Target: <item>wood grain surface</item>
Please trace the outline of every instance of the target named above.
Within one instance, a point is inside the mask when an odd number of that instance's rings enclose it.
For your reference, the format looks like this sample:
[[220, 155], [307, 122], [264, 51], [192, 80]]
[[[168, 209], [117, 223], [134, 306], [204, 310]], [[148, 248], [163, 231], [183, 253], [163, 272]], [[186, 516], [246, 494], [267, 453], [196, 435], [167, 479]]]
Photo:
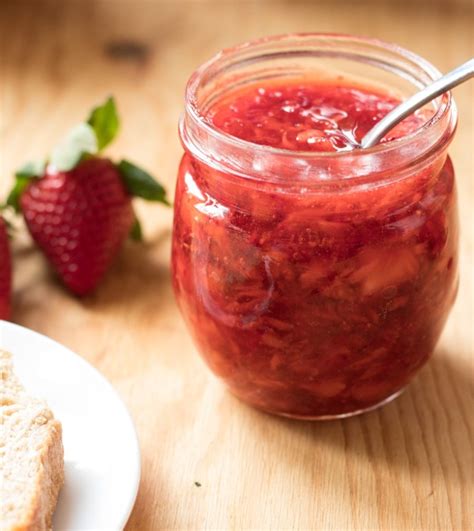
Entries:
[[[435, 356], [398, 400], [375, 412], [344, 421], [308, 423], [277, 419], [250, 409], [227, 394], [200, 361], [178, 312], [171, 292], [169, 262], [172, 213], [164, 208], [138, 203], [148, 243], [142, 246], [128, 242], [115, 266], [95, 295], [80, 300], [70, 296], [57, 282], [21, 227], [14, 244], [15, 278], [13, 320], [64, 343], [100, 369], [117, 388], [133, 415], [141, 442], [143, 473], [137, 502], [128, 525], [129, 530], [251, 530], [469, 530], [474, 528], [474, 366], [474, 272], [474, 174], [474, 96], [472, 83], [454, 91], [460, 114], [459, 128], [451, 152], [458, 176], [462, 230], [461, 286], [457, 302]], [[111, 92], [117, 97], [123, 118], [123, 132], [110, 154], [124, 154], [156, 173], [172, 192], [181, 150], [177, 136], [177, 120], [182, 109], [183, 87], [191, 71], [220, 48], [260, 35], [296, 31], [336, 31], [370, 35], [403, 44], [446, 70], [474, 55], [472, 3], [363, 2], [179, 1], [44, 1], [2, 0], [0, 7], [0, 196], [10, 185], [12, 171], [27, 159], [43, 155], [70, 126], [83, 118], [89, 107]]]

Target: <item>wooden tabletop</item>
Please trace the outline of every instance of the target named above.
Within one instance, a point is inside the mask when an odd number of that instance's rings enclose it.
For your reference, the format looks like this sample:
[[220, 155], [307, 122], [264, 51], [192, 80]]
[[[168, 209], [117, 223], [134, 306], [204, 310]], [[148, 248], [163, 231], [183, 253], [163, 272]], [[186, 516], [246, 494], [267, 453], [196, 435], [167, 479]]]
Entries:
[[[451, 152], [457, 170], [462, 224], [461, 285], [457, 302], [435, 356], [398, 400], [375, 412], [344, 421], [309, 423], [283, 420], [257, 412], [234, 399], [215, 381], [196, 353], [171, 294], [169, 261], [172, 212], [161, 207], [138, 203], [148, 243], [144, 246], [128, 242], [115, 266], [95, 295], [80, 300], [67, 293], [51, 274], [23, 228], [14, 243], [15, 279], [13, 320], [62, 342], [100, 369], [120, 392], [136, 423], [142, 451], [142, 480], [135, 508], [128, 525], [129, 530], [248, 530], [464, 530], [474, 528], [474, 400], [473, 396], [474, 304], [474, 171], [473, 83], [455, 90], [461, 121]], [[181, 151], [177, 135], [177, 120], [182, 109], [183, 85], [193, 69], [220, 48], [260, 35], [298, 31], [332, 31], [364, 34], [398, 42], [431, 60], [444, 71], [473, 55], [473, 13], [468, 4], [397, 2], [290, 1], [186, 2], [56, 0], [3, 0], [0, 10], [0, 195], [10, 186], [12, 170], [26, 160], [44, 154], [69, 127], [82, 119], [90, 107], [112, 92], [117, 98], [123, 119], [123, 132], [111, 151], [114, 156], [125, 155], [156, 173], [172, 192]]]

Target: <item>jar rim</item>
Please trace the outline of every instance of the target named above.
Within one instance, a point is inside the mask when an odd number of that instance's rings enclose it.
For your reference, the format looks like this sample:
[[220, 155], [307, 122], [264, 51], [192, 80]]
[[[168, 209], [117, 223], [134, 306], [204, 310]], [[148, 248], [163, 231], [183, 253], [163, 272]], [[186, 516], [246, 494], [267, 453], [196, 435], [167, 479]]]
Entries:
[[[457, 123], [457, 111], [450, 92], [446, 93], [439, 97], [437, 107], [432, 117], [415, 130], [404, 136], [367, 148], [356, 149], [349, 151], [330, 152], [310, 151], [303, 150], [299, 151], [259, 144], [233, 136], [213, 126], [199, 109], [197, 93], [206, 74], [221, 61], [233, 57], [237, 57], [240, 53], [255, 50], [264, 45], [288, 44], [299, 41], [333, 41], [343, 44], [357, 44], [371, 46], [378, 50], [391, 53], [403, 60], [417, 65], [430, 83], [442, 75], [440, 71], [428, 61], [417, 54], [397, 44], [370, 37], [356, 36], [349, 34], [309, 32], [305, 33], [292, 33], [268, 36], [244, 42], [224, 49], [213, 56], [194, 71], [187, 83], [185, 91], [185, 116], [181, 118], [180, 131], [183, 142], [187, 147], [186, 132], [186, 123], [187, 118], [204, 132], [207, 138], [233, 148], [249, 150], [262, 156], [274, 155], [279, 157], [304, 159], [309, 162], [338, 161], [347, 158], [359, 159], [362, 157], [382, 155], [401, 150], [431, 132], [444, 119], [449, 121], [445, 129], [450, 129], [448, 136], [445, 130], [431, 143], [430, 148], [443, 136], [448, 144]], [[427, 84], [418, 79], [419, 87]], [[354, 54], [355, 58], [362, 58], [362, 54]], [[402, 72], [394, 72], [404, 78]], [[393, 71], [387, 63], [386, 69]]]

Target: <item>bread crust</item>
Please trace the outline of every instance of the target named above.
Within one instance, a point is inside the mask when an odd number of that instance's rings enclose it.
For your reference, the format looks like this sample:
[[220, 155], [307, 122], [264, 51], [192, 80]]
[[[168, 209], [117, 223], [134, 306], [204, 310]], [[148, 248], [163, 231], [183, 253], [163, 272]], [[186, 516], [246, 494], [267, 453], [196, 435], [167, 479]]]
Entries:
[[24, 516], [23, 521], [14, 526], [10, 531], [44, 531], [52, 529], [52, 519], [57, 502], [60, 490], [64, 482], [64, 465], [62, 437], [62, 428], [60, 423], [55, 418], [51, 422], [49, 437], [42, 448], [38, 456], [38, 472], [35, 483], [35, 498], [33, 499], [28, 512]]
[[47, 435], [42, 442], [39, 448], [35, 449], [36, 453], [34, 461], [35, 464], [33, 494], [27, 505], [26, 509], [16, 523], [7, 525], [2, 524], [0, 514], [0, 531], [46, 531], [51, 529], [53, 515], [61, 488], [64, 482], [64, 453], [62, 439], [62, 427], [60, 422], [54, 418], [50, 410], [45, 406], [44, 410], [34, 418], [34, 423], [47, 431]]

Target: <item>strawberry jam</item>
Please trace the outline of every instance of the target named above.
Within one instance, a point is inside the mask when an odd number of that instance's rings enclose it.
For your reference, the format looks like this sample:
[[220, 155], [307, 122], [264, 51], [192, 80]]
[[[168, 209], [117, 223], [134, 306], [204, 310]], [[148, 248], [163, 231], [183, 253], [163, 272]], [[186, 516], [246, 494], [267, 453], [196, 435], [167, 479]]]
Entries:
[[[187, 139], [177, 181], [173, 244], [173, 278], [177, 300], [202, 356], [215, 374], [222, 378], [234, 394], [256, 407], [279, 414], [301, 418], [318, 418], [344, 416], [369, 409], [396, 395], [433, 353], [457, 290], [457, 226], [453, 169], [445, 150], [414, 166], [409, 159], [404, 167], [372, 167], [363, 179], [348, 174], [357, 164], [344, 164], [345, 156], [353, 154], [355, 142], [400, 101], [387, 92], [339, 82], [267, 80], [242, 87], [214, 100], [201, 114], [206, 127], [222, 133], [249, 154], [251, 174], [226, 168], [221, 150], [211, 162], [194, 152]], [[382, 141], [388, 146], [416, 132], [431, 115], [424, 111], [404, 121]], [[286, 160], [307, 153], [318, 156], [318, 172], [304, 166], [289, 166]], [[273, 148], [278, 148], [279, 163], [267, 163]], [[326, 174], [328, 156], [331, 160], [332, 175]]]
[[[399, 99], [387, 94], [370, 92], [359, 87], [329, 84], [325, 85], [293, 82], [285, 85], [259, 85], [236, 92], [208, 112], [207, 120], [220, 130], [236, 137], [253, 143], [296, 151], [315, 151], [328, 152], [352, 150], [367, 132], [383, 117], [399, 103]], [[426, 111], [411, 116], [393, 130], [383, 141], [393, 140], [419, 127], [427, 118]]]

